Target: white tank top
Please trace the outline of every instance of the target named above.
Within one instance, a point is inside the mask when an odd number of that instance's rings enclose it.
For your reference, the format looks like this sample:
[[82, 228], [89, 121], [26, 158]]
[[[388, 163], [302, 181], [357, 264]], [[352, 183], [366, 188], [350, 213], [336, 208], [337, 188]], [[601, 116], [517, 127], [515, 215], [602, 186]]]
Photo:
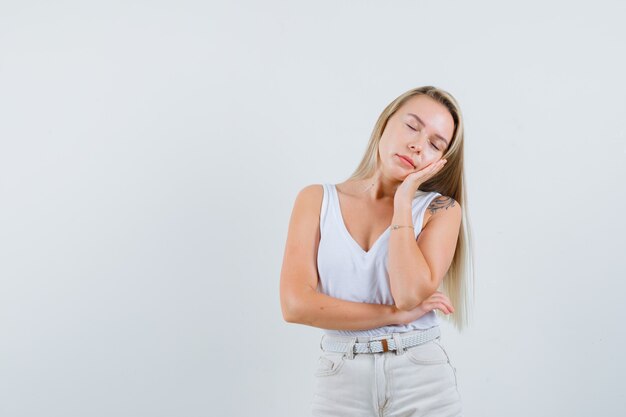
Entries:
[[[395, 305], [390, 289], [387, 269], [388, 251], [388, 241], [391, 228], [387, 228], [367, 252], [362, 249], [349, 233], [343, 220], [336, 188], [334, 184], [323, 184], [324, 191], [320, 217], [320, 239], [317, 260], [319, 278], [318, 291], [332, 297], [355, 302], [383, 304]], [[340, 330], [324, 329], [324, 334], [348, 336], [376, 336], [396, 332], [404, 332], [419, 329], [426, 329], [440, 324], [434, 310], [406, 325], [394, 325], [362, 330]], [[412, 216], [416, 239], [421, 231], [425, 211], [432, 200], [441, 194], [437, 192], [418, 191], [412, 203]]]

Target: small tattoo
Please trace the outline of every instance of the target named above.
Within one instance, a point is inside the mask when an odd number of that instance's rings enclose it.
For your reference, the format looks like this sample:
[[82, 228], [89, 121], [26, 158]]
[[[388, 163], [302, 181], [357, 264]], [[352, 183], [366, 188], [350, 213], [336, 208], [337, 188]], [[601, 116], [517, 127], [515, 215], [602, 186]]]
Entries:
[[447, 196], [441, 196], [436, 198], [430, 203], [430, 204], [428, 208], [429, 209], [431, 214], [433, 214], [438, 210], [444, 208], [447, 210], [448, 207], [453, 207], [456, 201], [452, 198]]

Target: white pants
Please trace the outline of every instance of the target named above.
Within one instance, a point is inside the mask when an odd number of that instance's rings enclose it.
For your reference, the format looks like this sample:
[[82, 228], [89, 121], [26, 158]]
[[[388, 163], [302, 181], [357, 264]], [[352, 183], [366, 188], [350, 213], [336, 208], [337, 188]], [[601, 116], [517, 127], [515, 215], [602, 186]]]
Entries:
[[[315, 388], [310, 407], [313, 416], [362, 417], [370, 416], [383, 417], [463, 417], [462, 401], [458, 390], [456, 372], [442, 343], [438, 337], [428, 342], [401, 350], [376, 353], [360, 353], [351, 355], [347, 354], [321, 351], [315, 374]], [[328, 340], [366, 342], [375, 338], [366, 337], [324, 336]]]

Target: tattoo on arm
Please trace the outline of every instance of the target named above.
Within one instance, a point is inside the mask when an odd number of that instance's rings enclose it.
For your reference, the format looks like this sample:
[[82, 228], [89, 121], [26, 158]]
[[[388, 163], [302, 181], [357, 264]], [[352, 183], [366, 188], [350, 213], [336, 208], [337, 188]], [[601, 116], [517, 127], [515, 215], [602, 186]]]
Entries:
[[429, 208], [431, 214], [433, 214], [438, 210], [444, 208], [447, 210], [448, 207], [453, 207], [456, 201], [452, 198], [447, 196], [441, 196], [436, 198], [432, 201], [428, 207], [428, 210]]

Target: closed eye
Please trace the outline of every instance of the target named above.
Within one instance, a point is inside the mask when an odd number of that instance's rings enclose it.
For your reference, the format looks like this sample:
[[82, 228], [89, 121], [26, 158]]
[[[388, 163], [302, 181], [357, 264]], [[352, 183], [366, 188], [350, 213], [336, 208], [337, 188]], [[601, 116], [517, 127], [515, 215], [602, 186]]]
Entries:
[[[435, 146], [432, 142], [429, 142], [434, 149], [438, 151], [441, 150]], [[405, 125], [408, 126], [411, 130], [416, 131], [417, 131], [416, 129], [411, 126], [407, 124]]]

